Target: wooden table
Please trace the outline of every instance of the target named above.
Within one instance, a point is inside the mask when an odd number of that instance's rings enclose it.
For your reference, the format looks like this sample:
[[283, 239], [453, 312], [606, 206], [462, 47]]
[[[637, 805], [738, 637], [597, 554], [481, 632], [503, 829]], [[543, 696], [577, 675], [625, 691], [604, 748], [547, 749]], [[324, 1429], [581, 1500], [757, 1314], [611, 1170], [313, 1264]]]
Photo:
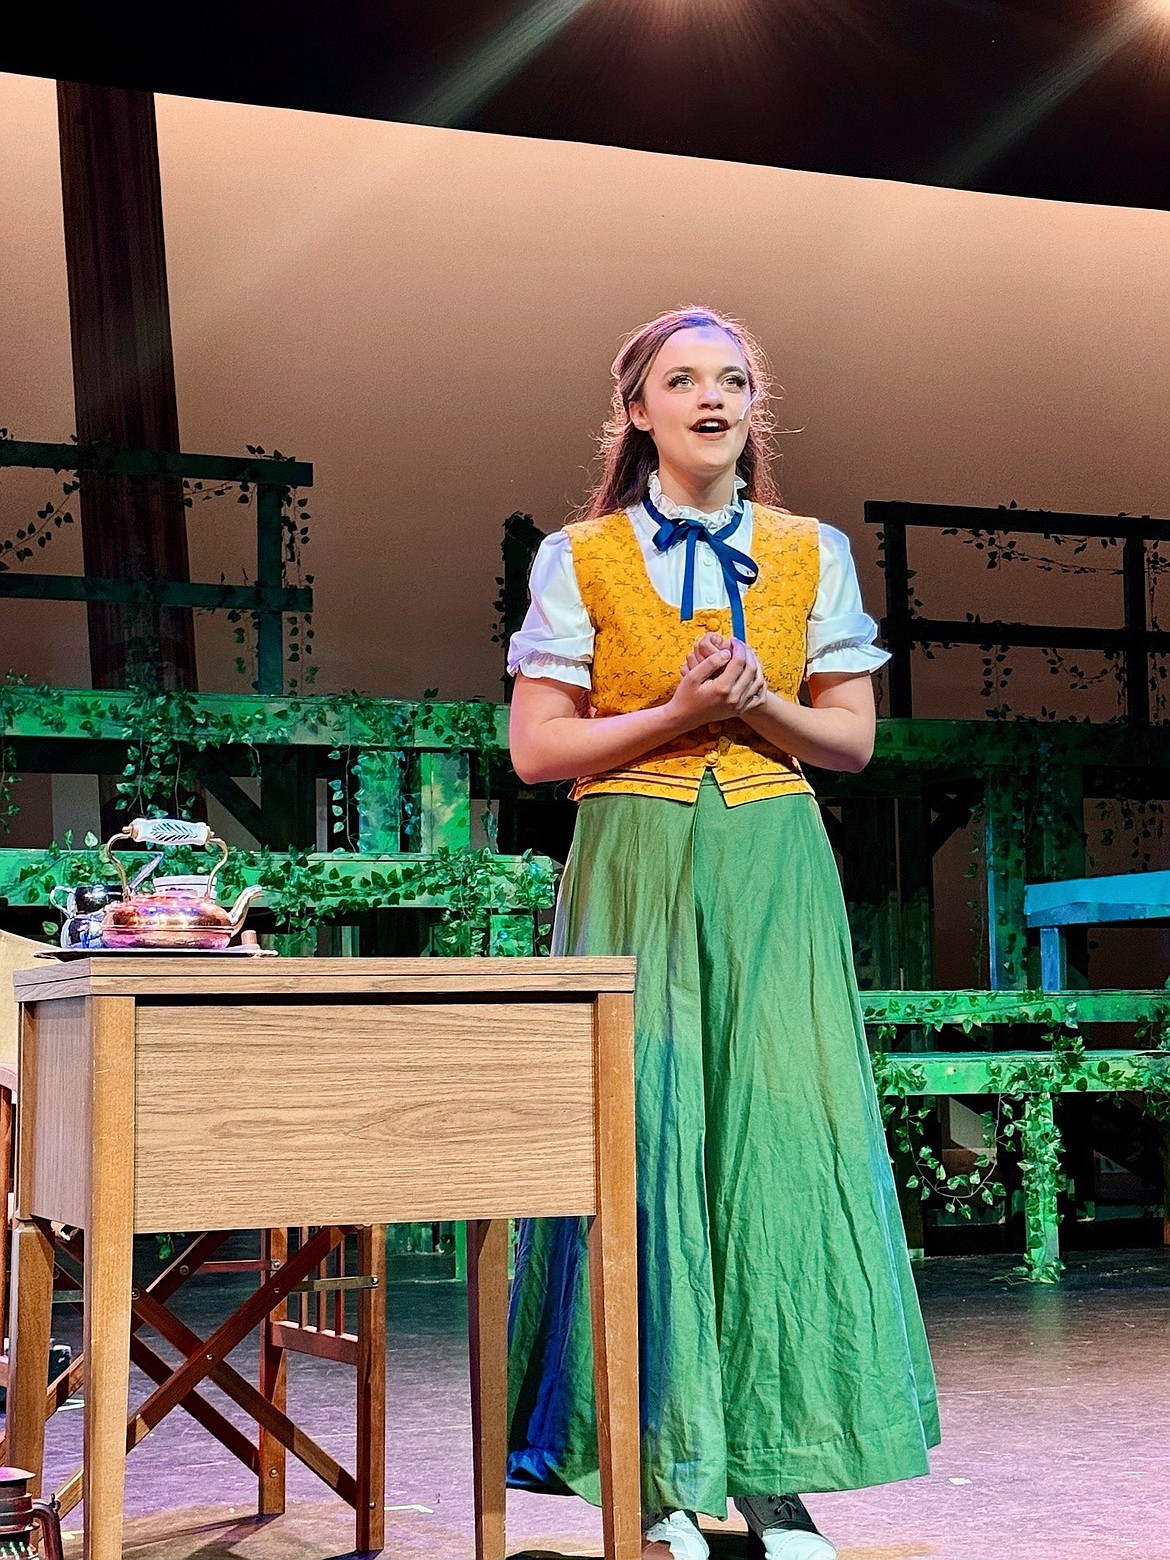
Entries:
[[[633, 1077], [633, 959], [263, 959], [109, 954], [16, 973], [22, 1017], [7, 1460], [39, 1472], [42, 1464], [53, 1259], [49, 1220], [84, 1229], [85, 1404], [83, 1491], [86, 1560], [121, 1560], [132, 1298], [132, 1236], [139, 1232], [357, 1225], [434, 1220], [467, 1220], [477, 1556], [503, 1560], [506, 1435], [507, 1218], [544, 1215], [590, 1215], [590, 1275], [606, 1560], [634, 1560], [640, 1551]], [[234, 1333], [221, 1327], [152, 1394], [165, 1412], [223, 1366]], [[267, 1286], [275, 1305], [303, 1275], [292, 1261]]]

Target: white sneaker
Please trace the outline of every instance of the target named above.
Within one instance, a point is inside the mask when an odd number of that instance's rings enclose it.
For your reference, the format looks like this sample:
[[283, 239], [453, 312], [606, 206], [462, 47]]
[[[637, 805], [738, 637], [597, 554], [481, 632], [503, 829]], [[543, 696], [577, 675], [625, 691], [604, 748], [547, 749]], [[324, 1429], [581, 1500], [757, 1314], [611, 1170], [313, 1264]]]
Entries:
[[745, 1498], [736, 1497], [734, 1503], [747, 1522], [749, 1529], [761, 1542], [766, 1560], [836, 1560], [837, 1550], [817, 1529], [799, 1496], [766, 1496]]
[[680, 1510], [657, 1515], [643, 1532], [643, 1543], [661, 1542], [668, 1545], [672, 1560], [709, 1560], [709, 1547], [697, 1524], [693, 1514]]

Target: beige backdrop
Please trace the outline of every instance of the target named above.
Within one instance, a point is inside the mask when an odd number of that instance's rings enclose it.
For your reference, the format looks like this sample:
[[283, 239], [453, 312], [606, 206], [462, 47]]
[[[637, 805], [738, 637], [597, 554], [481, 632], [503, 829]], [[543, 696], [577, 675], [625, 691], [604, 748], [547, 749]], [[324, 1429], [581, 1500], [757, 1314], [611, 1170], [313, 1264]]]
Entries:
[[[875, 608], [881, 591], [860, 509], [868, 497], [1170, 513], [1164, 422], [1170, 395], [1170, 215], [1078, 206], [164, 97], [158, 114], [182, 435], [188, 450], [240, 451], [247, 442], [277, 447], [315, 463], [313, 546], [321, 685], [408, 696], [434, 685], [453, 696], [496, 693], [499, 664], [489, 638], [501, 519], [520, 507], [551, 529], [581, 494], [594, 434], [606, 410], [608, 364], [623, 330], [662, 307], [700, 299], [743, 316], [761, 334], [786, 392], [783, 485], [789, 502], [852, 533]], [[65, 438], [73, 429], [53, 84], [0, 76], [6, 152], [0, 165], [0, 422], [24, 437]], [[87, 679], [78, 611], [61, 610], [72, 632], [42, 628], [55, 609], [9, 603], [0, 630], [0, 662], [63, 683]], [[921, 586], [933, 611], [999, 610], [999, 579], [970, 572], [955, 546], [925, 550]], [[193, 515], [193, 556], [208, 577], [248, 565], [245, 510]], [[932, 706], [956, 710], [969, 676], [934, 668]], [[231, 686], [227, 645], [204, 650], [204, 684]], [[1097, 589], [1077, 615], [1113, 612], [1114, 594]], [[3, 479], [3, 524], [18, 518], [15, 481]], [[44, 566], [72, 567], [68, 545], [45, 555]], [[1014, 590], [1026, 603], [1041, 582], [1033, 575]]]

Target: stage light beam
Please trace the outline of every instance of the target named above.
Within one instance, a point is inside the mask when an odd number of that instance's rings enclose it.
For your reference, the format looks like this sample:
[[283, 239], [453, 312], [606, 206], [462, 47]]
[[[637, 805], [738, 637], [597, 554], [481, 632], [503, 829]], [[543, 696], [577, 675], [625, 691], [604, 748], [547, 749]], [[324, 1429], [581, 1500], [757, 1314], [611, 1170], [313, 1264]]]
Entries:
[[933, 174], [933, 182], [962, 187], [974, 179], [982, 169], [994, 163], [1123, 49], [1151, 26], [1151, 8], [1156, 8], [1162, 21], [1170, 20], [1170, 0], [1132, 0], [1129, 6], [1083, 43], [1068, 58], [1044, 74], [1000, 109], [993, 119], [942, 159]]
[[543, 50], [549, 41], [587, 4], [589, 0], [537, 0], [478, 43], [448, 77], [436, 82], [414, 102], [404, 117], [415, 122], [437, 126], [455, 127], [486, 101]]

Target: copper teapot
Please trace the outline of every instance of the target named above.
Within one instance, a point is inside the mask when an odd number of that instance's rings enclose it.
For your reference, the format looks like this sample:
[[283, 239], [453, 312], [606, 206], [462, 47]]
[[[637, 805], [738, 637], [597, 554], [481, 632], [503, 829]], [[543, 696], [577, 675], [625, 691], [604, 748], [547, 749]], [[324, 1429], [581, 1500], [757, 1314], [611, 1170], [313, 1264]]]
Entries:
[[[0, 1472], [0, 1555], [16, 1557], [22, 1560], [63, 1560], [63, 1547], [59, 1515], [55, 1504], [33, 1499], [27, 1487], [33, 1478], [31, 1473], [12, 1467], [1, 1467]], [[31, 1548], [32, 1532], [34, 1525], [40, 1525], [41, 1533], [39, 1549], [35, 1551]]]
[[[104, 853], [119, 875], [123, 898], [105, 908], [100, 925], [100, 944], [107, 949], [223, 950], [241, 929], [249, 903], [263, 891], [259, 886], [245, 887], [230, 910], [217, 903], [214, 880], [229, 856], [228, 846], [206, 824], [171, 818], [138, 818], [107, 842]], [[121, 860], [113, 854], [113, 846], [123, 840], [152, 847], [218, 845], [221, 855], [209, 873], [155, 877], [154, 870], [164, 858], [162, 850], [131, 885]]]

